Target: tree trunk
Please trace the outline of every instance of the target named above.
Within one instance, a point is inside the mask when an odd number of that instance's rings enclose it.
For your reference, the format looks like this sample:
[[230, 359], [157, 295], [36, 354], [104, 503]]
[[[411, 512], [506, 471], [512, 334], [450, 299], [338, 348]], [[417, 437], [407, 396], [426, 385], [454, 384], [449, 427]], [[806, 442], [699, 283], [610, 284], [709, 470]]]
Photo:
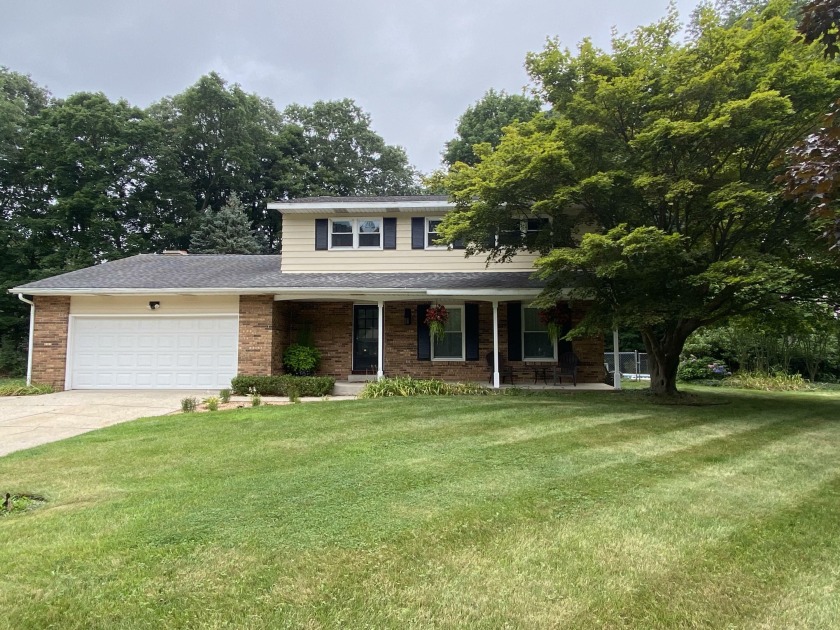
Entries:
[[676, 381], [681, 352], [688, 336], [697, 326], [687, 322], [681, 322], [676, 325], [657, 332], [652, 329], [642, 329], [641, 335], [648, 353], [648, 360], [650, 376], [650, 390], [657, 395], [673, 395], [677, 393]]

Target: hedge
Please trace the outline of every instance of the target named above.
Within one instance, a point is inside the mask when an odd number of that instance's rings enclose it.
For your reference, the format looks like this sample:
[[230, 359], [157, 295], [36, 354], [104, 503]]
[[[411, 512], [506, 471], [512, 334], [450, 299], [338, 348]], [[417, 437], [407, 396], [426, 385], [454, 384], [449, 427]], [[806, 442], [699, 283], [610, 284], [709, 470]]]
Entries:
[[232, 379], [231, 386], [234, 393], [238, 395], [249, 395], [253, 390], [260, 395], [273, 396], [289, 396], [295, 392], [297, 396], [318, 397], [331, 394], [336, 380], [331, 377], [305, 377], [289, 375], [267, 376], [250, 376], [238, 375]]

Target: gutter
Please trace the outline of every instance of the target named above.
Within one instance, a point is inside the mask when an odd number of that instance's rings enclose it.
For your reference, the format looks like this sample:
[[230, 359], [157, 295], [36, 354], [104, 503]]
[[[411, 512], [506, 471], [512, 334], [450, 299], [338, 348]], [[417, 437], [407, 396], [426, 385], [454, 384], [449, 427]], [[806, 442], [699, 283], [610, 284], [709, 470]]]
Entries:
[[34, 341], [35, 306], [34, 301], [28, 300], [20, 293], [18, 293], [18, 299], [21, 301], [30, 305], [30, 322], [28, 342], [27, 378], [26, 379], [27, 386], [31, 385], [33, 349]]

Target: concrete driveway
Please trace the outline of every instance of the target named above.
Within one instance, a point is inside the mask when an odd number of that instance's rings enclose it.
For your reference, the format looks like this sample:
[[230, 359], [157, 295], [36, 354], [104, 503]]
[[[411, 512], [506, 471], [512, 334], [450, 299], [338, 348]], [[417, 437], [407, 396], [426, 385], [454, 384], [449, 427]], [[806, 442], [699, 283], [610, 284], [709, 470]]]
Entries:
[[200, 399], [209, 394], [193, 390], [141, 390], [85, 391], [75, 390], [36, 396], [0, 397], [0, 456], [19, 450], [62, 439], [100, 428], [142, 417], [163, 415], [180, 409], [181, 398], [192, 396]]

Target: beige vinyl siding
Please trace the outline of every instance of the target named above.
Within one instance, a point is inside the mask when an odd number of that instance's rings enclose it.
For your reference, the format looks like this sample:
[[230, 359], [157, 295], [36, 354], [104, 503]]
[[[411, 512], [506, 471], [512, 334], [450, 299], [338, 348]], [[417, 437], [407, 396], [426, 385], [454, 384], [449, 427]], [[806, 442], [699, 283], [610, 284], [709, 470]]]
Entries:
[[[305, 272], [434, 272], [531, 271], [538, 254], [521, 253], [508, 263], [486, 265], [484, 255], [479, 255], [466, 258], [463, 250], [431, 249], [412, 249], [411, 234], [411, 221], [413, 216], [439, 216], [443, 215], [399, 214], [389, 213], [381, 216], [397, 216], [397, 248], [393, 250], [315, 250], [315, 219], [324, 217], [324, 215], [287, 214], [283, 216], [281, 269], [284, 273]], [[369, 211], [362, 214], [340, 214], [339, 218], [369, 217], [373, 215]]]
[[[235, 315], [239, 313], [239, 295], [194, 296], [162, 294], [161, 295], [125, 296], [72, 296], [70, 310], [70, 315], [108, 315], [112, 316], [127, 315], [214, 315], [218, 314]], [[149, 307], [149, 301], [160, 301], [160, 307], [152, 312]]]

